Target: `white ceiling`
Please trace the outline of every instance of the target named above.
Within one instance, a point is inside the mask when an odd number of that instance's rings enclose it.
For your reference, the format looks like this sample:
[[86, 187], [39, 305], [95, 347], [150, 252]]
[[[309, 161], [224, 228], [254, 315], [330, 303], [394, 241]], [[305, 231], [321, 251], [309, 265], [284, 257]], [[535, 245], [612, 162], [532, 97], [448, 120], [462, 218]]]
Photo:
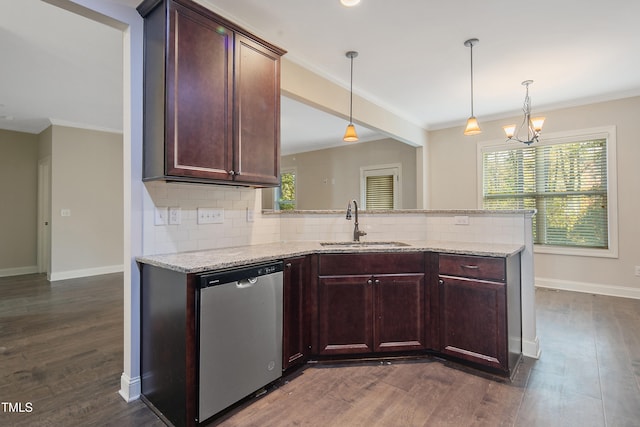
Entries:
[[[640, 95], [640, 41], [640, 0], [540, 0], [536, 2], [501, 0], [436, 2], [424, 0], [363, 0], [355, 8], [345, 8], [336, 0], [310, 1], [290, 0], [198, 0], [205, 5], [288, 51], [287, 58], [347, 88], [349, 84], [349, 62], [344, 52], [356, 49], [360, 54], [354, 61], [354, 92], [428, 130], [463, 125], [470, 112], [469, 49], [462, 42], [474, 36], [481, 41], [474, 49], [475, 113], [480, 121], [519, 114], [525, 92], [519, 82], [529, 78], [535, 81], [530, 89], [534, 111]], [[38, 133], [52, 122], [120, 131], [122, 127], [121, 33], [37, 0], [0, 0], [0, 128]], [[282, 141], [284, 154], [338, 144], [347, 121], [313, 110], [294, 100], [282, 99]], [[360, 125], [357, 130], [364, 141], [383, 136]], [[104, 0], [136, 6], [140, 0]]]

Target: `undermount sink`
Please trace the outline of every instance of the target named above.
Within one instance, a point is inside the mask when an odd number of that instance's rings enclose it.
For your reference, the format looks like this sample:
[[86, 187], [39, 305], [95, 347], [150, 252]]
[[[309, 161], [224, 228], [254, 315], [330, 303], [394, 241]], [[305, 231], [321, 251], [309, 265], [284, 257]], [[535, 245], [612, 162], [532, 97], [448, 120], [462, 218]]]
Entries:
[[354, 241], [349, 241], [347, 242], [320, 242], [321, 246], [330, 247], [360, 248], [383, 247], [391, 248], [398, 247], [406, 247], [411, 245], [406, 243], [394, 241], [377, 241], [379, 242], [363, 241], [358, 242]]

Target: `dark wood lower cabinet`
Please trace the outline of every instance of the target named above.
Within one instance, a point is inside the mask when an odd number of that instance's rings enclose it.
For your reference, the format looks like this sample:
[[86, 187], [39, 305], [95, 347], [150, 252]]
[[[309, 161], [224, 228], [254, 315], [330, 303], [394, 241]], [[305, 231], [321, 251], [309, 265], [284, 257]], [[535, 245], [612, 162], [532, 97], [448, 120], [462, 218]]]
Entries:
[[373, 351], [373, 312], [372, 308], [373, 287], [367, 283], [371, 276], [363, 275], [323, 277], [319, 278], [319, 311], [319, 355], [328, 355], [368, 353]]
[[440, 254], [438, 288], [440, 306], [439, 311], [440, 353], [473, 363], [499, 373], [508, 375], [512, 374], [521, 356], [521, 330], [520, 269], [519, 256], [502, 258], [480, 257]]
[[499, 283], [473, 280], [461, 278], [444, 277], [440, 278], [440, 294], [442, 307], [440, 320], [442, 353], [487, 366], [498, 369], [504, 369], [507, 355], [506, 328], [506, 318], [504, 314], [506, 307], [506, 299], [505, 284]]
[[308, 300], [310, 289], [309, 258], [304, 256], [284, 260], [283, 307], [283, 371], [305, 362], [309, 353], [310, 333], [309, 316], [310, 316]]
[[[425, 349], [426, 333], [426, 299], [424, 275], [424, 259], [421, 253], [402, 253], [384, 254], [368, 254], [320, 255], [319, 260], [318, 304], [319, 356], [393, 352]], [[348, 274], [358, 272], [365, 274]]]
[[374, 352], [380, 352], [419, 350], [425, 349], [425, 323], [426, 317], [425, 302], [426, 304], [424, 273], [400, 274], [374, 276], [375, 303], [374, 320]]
[[374, 254], [321, 254], [318, 258], [318, 310], [317, 314], [318, 348], [310, 356], [350, 356], [425, 351], [463, 361], [502, 375], [511, 375], [521, 357], [520, 260], [518, 255], [507, 257], [492, 257], [449, 254], [378, 253]]
[[194, 275], [182, 273], [150, 265], [144, 264], [142, 268], [141, 299], [141, 390], [143, 400], [174, 426], [192, 426], [196, 424], [197, 381], [196, 376], [197, 347], [196, 330], [196, 279]]
[[[511, 375], [521, 357], [520, 257], [483, 257], [433, 253], [406, 252], [402, 253], [316, 254], [285, 259], [283, 281], [283, 371], [289, 371], [313, 358], [352, 358], [414, 354], [435, 354], [471, 363], [477, 367], [506, 376]], [[199, 385], [197, 375], [199, 355], [197, 315], [199, 304], [198, 275], [181, 273], [143, 263], [141, 290], [141, 385], [144, 400], [173, 425], [198, 425], [197, 405]]]

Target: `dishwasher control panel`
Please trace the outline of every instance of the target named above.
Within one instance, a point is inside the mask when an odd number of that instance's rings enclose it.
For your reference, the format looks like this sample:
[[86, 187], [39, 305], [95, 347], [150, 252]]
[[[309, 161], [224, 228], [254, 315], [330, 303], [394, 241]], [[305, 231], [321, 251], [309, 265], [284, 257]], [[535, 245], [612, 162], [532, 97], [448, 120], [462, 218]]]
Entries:
[[200, 276], [200, 288], [204, 288], [221, 284], [240, 281], [267, 275], [283, 271], [283, 261], [276, 261], [267, 263], [244, 266], [230, 269], [218, 270], [213, 272], [203, 273]]

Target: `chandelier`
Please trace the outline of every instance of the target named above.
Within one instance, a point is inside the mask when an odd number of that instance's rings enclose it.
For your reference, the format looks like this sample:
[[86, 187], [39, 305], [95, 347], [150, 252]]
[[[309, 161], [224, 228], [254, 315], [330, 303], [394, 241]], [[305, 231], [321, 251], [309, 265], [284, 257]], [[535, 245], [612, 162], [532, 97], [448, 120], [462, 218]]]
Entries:
[[[516, 132], [516, 124], [503, 126], [508, 141], [517, 141], [529, 145], [535, 142], [537, 142], [545, 120], [545, 117], [537, 117], [531, 118], [531, 103], [529, 95], [529, 87], [533, 82], [533, 80], [526, 80], [521, 83], [526, 89], [526, 93], [523, 108], [524, 118], [522, 123]], [[526, 137], [524, 133], [525, 124], [526, 126]], [[518, 135], [523, 130], [523, 136]]]

